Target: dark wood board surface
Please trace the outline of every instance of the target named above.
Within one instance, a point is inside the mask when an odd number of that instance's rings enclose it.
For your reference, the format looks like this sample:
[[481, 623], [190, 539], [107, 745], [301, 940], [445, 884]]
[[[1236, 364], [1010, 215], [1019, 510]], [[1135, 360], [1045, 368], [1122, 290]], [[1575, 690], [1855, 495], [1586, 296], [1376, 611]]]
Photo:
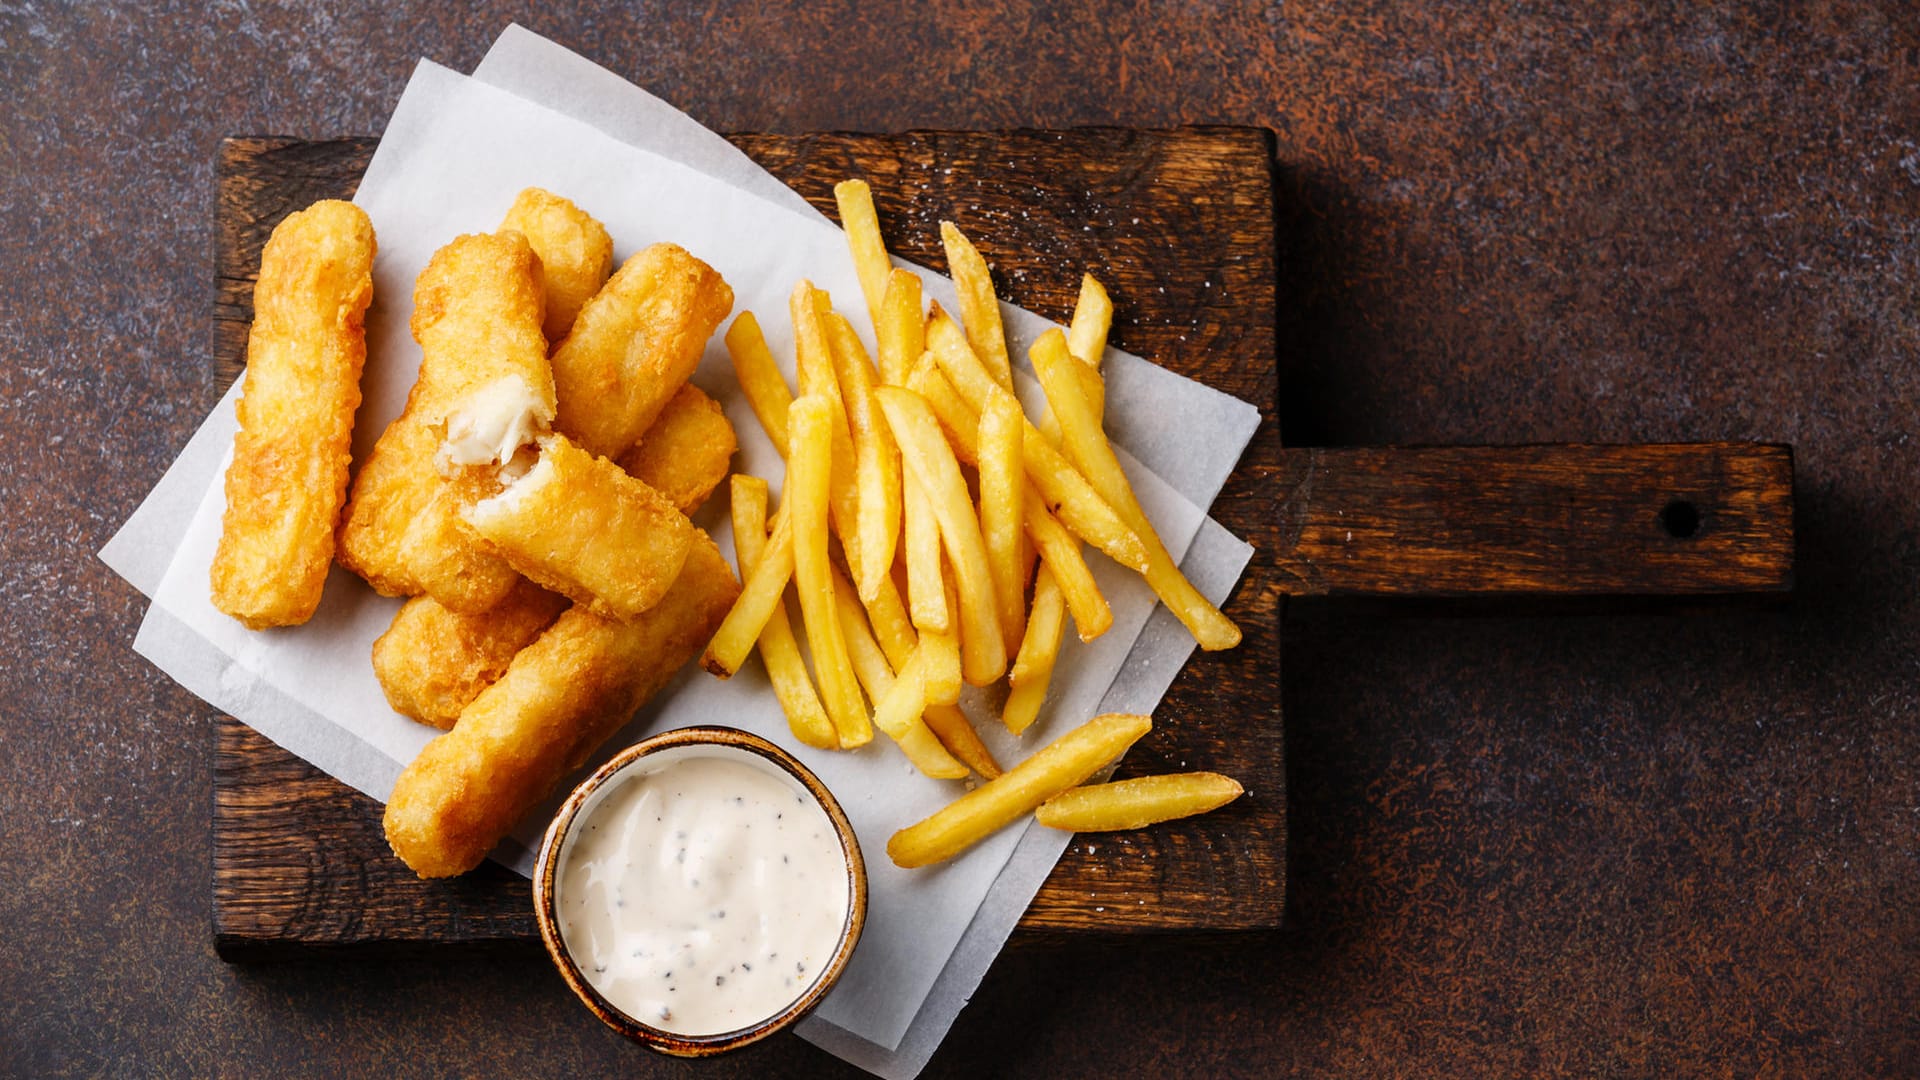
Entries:
[[[1113, 343], [1258, 405], [1265, 420], [1211, 513], [1257, 550], [1226, 610], [1245, 630], [1245, 642], [1230, 654], [1196, 654], [1156, 713], [1156, 730], [1132, 751], [1121, 773], [1213, 768], [1240, 777], [1250, 794], [1221, 813], [1070, 847], [1021, 925], [1047, 932], [1257, 929], [1279, 925], [1284, 905], [1286, 784], [1280, 731], [1278, 613], [1273, 507], [1280, 464], [1275, 392], [1273, 177], [1269, 134], [1259, 130], [1192, 128], [1164, 131], [1085, 129], [1062, 132], [933, 133], [735, 137], [736, 144], [830, 213], [832, 183], [856, 175], [870, 180], [889, 247], [928, 266], [943, 267], [936, 222], [949, 217], [965, 227], [992, 264], [1004, 299], [1058, 319], [1070, 313], [1082, 269], [1098, 270], [1116, 299]], [[225, 717], [215, 727], [214, 924], [221, 954], [238, 959], [342, 947], [451, 942], [522, 942], [534, 939], [528, 887], [519, 877], [492, 865], [455, 881], [422, 882], [391, 856], [381, 835], [378, 806]], [[278, 218], [318, 198], [350, 196], [373, 148], [374, 140], [232, 139], [221, 148], [214, 355], [223, 384], [240, 372], [258, 250]]]

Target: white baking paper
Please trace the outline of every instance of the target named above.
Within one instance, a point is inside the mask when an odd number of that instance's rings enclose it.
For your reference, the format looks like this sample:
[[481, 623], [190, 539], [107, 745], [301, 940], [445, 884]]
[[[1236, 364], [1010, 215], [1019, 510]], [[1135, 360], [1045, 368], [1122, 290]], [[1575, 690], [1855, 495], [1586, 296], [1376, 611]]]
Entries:
[[[421, 65], [359, 194], [381, 237], [366, 394], [355, 443], [363, 450], [399, 407], [419, 357], [404, 329], [412, 279], [433, 249], [457, 232], [490, 229], [520, 186], [537, 183], [567, 193], [604, 220], [627, 251], [658, 237], [679, 241], [719, 267], [736, 289], [737, 307], [760, 310], [778, 356], [791, 352], [780, 310], [792, 281], [806, 272], [845, 301], [859, 296], [841, 236], [810, 213], [780, 207], [434, 66]], [[430, 732], [390, 713], [372, 680], [365, 656], [395, 607], [347, 575], [336, 573], [317, 619], [299, 629], [250, 633], [210, 609], [205, 574], [223, 502], [217, 473], [233, 428], [231, 391], [102, 558], [157, 599], [135, 646], [191, 689], [344, 781], [380, 799]], [[810, 1037], [885, 1075], [912, 1075], [931, 1052], [1065, 845], [1066, 836], [1035, 828], [1027, 838], [1010, 831], [943, 869], [906, 875], [881, 858], [872, 865], [874, 912], [855, 966], [810, 1023]], [[1089, 648], [1070, 640], [1048, 715], [1083, 717], [1122, 700], [1147, 712], [1193, 647], [1184, 634], [1139, 633], [1155, 608], [1142, 583], [1096, 557], [1096, 571], [1115, 606], [1116, 628]], [[950, 787], [921, 779], [887, 746], [856, 754], [824, 754], [792, 746], [840, 794], [869, 852], [882, 852], [889, 833], [952, 797]], [[1256, 425], [1258, 412], [1240, 402], [1226, 424], [1200, 428], [1179, 421], [1217, 407], [1222, 396], [1171, 375], [1174, 385], [1149, 411], [1115, 402], [1113, 419], [1135, 423], [1150, 447], [1168, 443], [1153, 433], [1171, 426], [1210, 467], [1185, 470], [1182, 480], [1209, 501]], [[729, 722], [792, 743], [756, 665], [727, 683], [692, 672], [637, 719], [629, 735], [697, 722]], [[726, 360], [711, 354], [696, 380], [723, 401], [742, 436], [741, 469], [777, 478], [780, 466], [734, 387]], [[1127, 461], [1141, 496], [1177, 555], [1204, 520], [1194, 502], [1134, 461]], [[1196, 583], [1217, 597], [1232, 586], [1250, 550], [1208, 522], [1207, 541], [1186, 564]], [[981, 727], [1003, 759], [1022, 756], [1018, 744], [992, 723]], [[158, 581], [153, 551], [178, 550]], [[702, 522], [723, 527], [722, 510], [710, 507]], [[499, 853], [525, 868], [525, 849]], [[1043, 718], [1040, 740], [1059, 729]], [[1190, 414], [1183, 397], [1204, 403]]]

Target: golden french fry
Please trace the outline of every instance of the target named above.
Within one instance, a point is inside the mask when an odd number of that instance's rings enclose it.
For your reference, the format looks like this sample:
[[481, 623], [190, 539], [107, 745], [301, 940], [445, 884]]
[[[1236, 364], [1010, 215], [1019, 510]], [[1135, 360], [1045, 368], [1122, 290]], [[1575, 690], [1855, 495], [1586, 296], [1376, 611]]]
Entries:
[[965, 794], [926, 819], [895, 833], [888, 842], [888, 854], [897, 866], [911, 868], [945, 860], [957, 854], [1068, 788], [1074, 787], [1116, 759], [1151, 728], [1150, 717], [1106, 713], [1066, 733], [1002, 775]]
[[464, 708], [453, 730], [432, 740], [397, 779], [382, 819], [386, 836], [395, 853], [422, 877], [451, 876], [475, 868], [512, 827], [622, 726], [698, 652], [740, 589], [724, 557], [706, 534], [698, 533], [683, 571], [664, 600], [631, 623], [602, 619], [579, 607], [572, 608], [514, 658], [503, 675]]
[[1110, 783], [1072, 788], [1050, 799], [1036, 809], [1036, 820], [1047, 827], [1083, 832], [1135, 829], [1164, 821], [1191, 816], [1213, 810], [1241, 796], [1244, 788], [1230, 777], [1210, 772], [1146, 776]]
[[876, 373], [853, 326], [839, 313], [830, 313], [824, 318], [837, 379], [841, 385], [854, 447], [857, 490], [857, 543], [849, 553], [858, 552], [858, 563], [849, 562], [863, 600], [870, 600], [890, 573], [900, 537], [902, 509], [901, 466], [897, 446], [872, 396]]
[[994, 292], [989, 267], [968, 238], [951, 222], [941, 221], [941, 236], [958, 296], [967, 338], [997, 385], [1011, 391], [1012, 383], [1010, 362], [998, 300]]
[[414, 597], [401, 607], [388, 629], [372, 645], [373, 672], [394, 711], [444, 731], [451, 728], [463, 709], [504, 672], [514, 657], [552, 624], [569, 604], [565, 598], [522, 578], [502, 602], [480, 614], [455, 613], [426, 596]]
[[729, 678], [742, 664], [776, 609], [783, 609], [783, 596], [795, 569], [790, 516], [784, 501], [781, 511], [775, 515], [772, 531], [758, 563], [750, 572], [743, 569], [744, 586], [708, 644], [702, 658], [702, 667], [719, 678]]
[[737, 444], [734, 430], [720, 405], [692, 383], [683, 384], [635, 446], [616, 460], [624, 471], [658, 491], [684, 514], [692, 514], [727, 476]]
[[1010, 644], [1019, 641], [1024, 629], [1025, 611], [1025, 568], [1021, 555], [1024, 504], [1023, 431], [1025, 419], [1011, 393], [991, 394], [978, 423], [979, 522], [986, 548], [1004, 640]]
[[1032, 609], [1029, 614], [1026, 632], [1010, 674], [1011, 690], [1002, 711], [1003, 722], [1011, 733], [1021, 735], [1036, 719], [1047, 693], [1063, 630], [1065, 606], [1062, 593], [1050, 569], [1043, 565], [1037, 576]]
[[[960, 641], [957, 623], [953, 631], [945, 632], [926, 631], [921, 634], [921, 641], [927, 648], [927, 666], [928, 698], [930, 702], [950, 705], [958, 702], [962, 688]], [[948, 611], [957, 611], [959, 606], [952, 575], [943, 575], [943, 590]]]
[[978, 465], [978, 418], [974, 408], [963, 399], [939, 366], [932, 353], [928, 351], [917, 363], [908, 380], [908, 388], [925, 398], [936, 417], [958, 460], [969, 465]]
[[869, 186], [863, 180], [846, 180], [835, 185], [834, 192], [842, 226], [847, 236], [857, 276], [873, 322], [878, 326], [891, 265], [880, 232]]
[[1146, 546], [1149, 562], [1144, 576], [1157, 595], [1188, 628], [1202, 648], [1212, 651], [1234, 647], [1241, 639], [1241, 631], [1182, 575], [1139, 505], [1128, 480], [1092, 413], [1073, 365], [1080, 363], [1067, 351], [1065, 337], [1056, 328], [1043, 335], [1028, 352], [1056, 416], [1060, 419], [1064, 446], [1073, 461]]
[[680, 573], [697, 530], [665, 496], [560, 434], [542, 438], [538, 463], [495, 495], [466, 507], [463, 520], [515, 569], [535, 582], [571, 598], [603, 617], [630, 621], [660, 601]]
[[[1083, 274], [1081, 288], [1068, 331], [1068, 350], [1087, 367], [1079, 373], [1084, 376], [1085, 389], [1096, 419], [1102, 418], [1104, 411], [1104, 382], [1097, 377], [1104, 358], [1113, 309], [1105, 288], [1090, 274]], [[1045, 438], [1056, 447], [1060, 444], [1060, 432], [1057, 419], [1048, 409], [1038, 426]]]
[[833, 414], [830, 401], [822, 395], [804, 394], [795, 400], [789, 415], [790, 452], [783, 506], [791, 521], [795, 581], [822, 700], [844, 747], [862, 746], [871, 739], [870, 721], [848, 654], [846, 639], [836, 613], [831, 566], [828, 555], [828, 495], [833, 443]]
[[924, 314], [922, 306], [922, 284], [918, 276], [907, 270], [893, 268], [888, 275], [881, 308], [875, 320], [875, 329], [882, 379], [887, 385], [905, 386], [913, 365], [924, 351]]
[[[807, 745], [823, 749], [839, 749], [839, 738], [816, 693], [802, 660], [783, 600], [774, 607], [759, 637], [759, 649], [771, 682], [794, 735]], [[731, 511], [736, 551], [742, 577], [750, 577], [761, 560], [766, 543], [766, 509], [769, 490], [764, 479], [736, 474], [731, 480]]]
[[964, 713], [955, 706], [929, 703], [922, 719], [950, 753], [984, 779], [991, 780], [1001, 776], [1002, 770]]
[[793, 395], [771, 354], [757, 320], [751, 311], [743, 311], [734, 321], [724, 338], [739, 383], [752, 409], [775, 448], [783, 458], [788, 454], [788, 412]]
[[678, 246], [660, 242], [630, 257], [580, 310], [569, 335], [552, 352], [552, 370], [560, 401], [556, 428], [596, 455], [618, 457], [636, 442], [698, 365], [707, 341], [732, 308], [732, 290], [716, 271]]
[[860, 566], [858, 554], [858, 493], [854, 451], [845, 404], [834, 365], [824, 317], [828, 310], [826, 295], [805, 279], [797, 283], [790, 296], [789, 307], [796, 337], [796, 365], [800, 395], [825, 399], [830, 411], [831, 462], [828, 483], [831, 530], [839, 536], [850, 566]]
[[903, 475], [904, 553], [907, 575], [907, 594], [913, 623], [918, 630], [946, 633], [952, 630], [952, 616], [946, 605], [940, 564], [941, 554], [938, 526], [925, 493], [909, 472]]
[[917, 644], [917, 635], [891, 575], [887, 575], [880, 583], [880, 587], [871, 601], [863, 601], [874, 632], [891, 665], [903, 665]]
[[545, 293], [544, 334], [551, 348], [566, 337], [583, 305], [602, 288], [611, 273], [613, 246], [604, 225], [571, 201], [542, 189], [530, 187], [520, 192], [501, 223], [500, 229], [521, 232], [540, 260]]
[[885, 386], [874, 391], [902, 451], [903, 461], [928, 496], [940, 526], [943, 543], [952, 562], [960, 595], [961, 638], [963, 673], [969, 684], [988, 685], [1005, 672], [1006, 656], [984, 544], [968, 493], [957, 463], [925, 401], [908, 390]]
[[[935, 778], [954, 778], [966, 776], [966, 767], [950, 756], [944, 746], [922, 722], [921, 713], [925, 709], [923, 680], [924, 661], [915, 664], [920, 650], [911, 650], [903, 657], [897, 677], [889, 659], [874, 638], [855, 588], [836, 569], [833, 574], [836, 608], [848, 645], [849, 656], [861, 683], [876, 707], [872, 723], [890, 736], [920, 771]], [[911, 668], [916, 685], [901, 687]]]
[[1091, 641], [1103, 634], [1112, 626], [1112, 613], [1107, 601], [1100, 592], [1082, 555], [1079, 542], [1045, 508], [1037, 493], [1030, 487], [1026, 493], [1026, 512], [1024, 522], [1027, 536], [1064, 594], [1067, 607], [1073, 616], [1078, 635], [1083, 642]]
[[263, 252], [248, 346], [248, 361], [231, 464], [224, 477], [227, 504], [209, 580], [213, 605], [253, 629], [305, 623], [317, 608], [335, 549], [335, 533], [346, 497], [352, 431], [366, 349], [363, 318], [371, 299], [376, 237], [366, 213], [351, 203], [327, 199], [285, 218], [275, 227]]
[[[1061, 453], [1028, 424], [1023, 429], [1023, 453], [1029, 478], [1064, 526], [1120, 563], [1143, 574], [1147, 566], [1146, 548], [1142, 540]], [[957, 327], [936, 305], [927, 330], [928, 348], [963, 399], [977, 414], [996, 386]]]

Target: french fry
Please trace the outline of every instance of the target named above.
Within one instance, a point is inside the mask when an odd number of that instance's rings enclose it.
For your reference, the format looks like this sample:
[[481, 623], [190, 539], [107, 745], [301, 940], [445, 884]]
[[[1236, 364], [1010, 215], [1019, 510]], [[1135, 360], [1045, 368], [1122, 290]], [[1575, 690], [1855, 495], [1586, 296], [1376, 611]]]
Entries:
[[1231, 802], [1243, 793], [1241, 784], [1229, 777], [1209, 771], [1140, 777], [1116, 782], [1072, 788], [1044, 802], [1036, 811], [1036, 820], [1049, 827], [1080, 832], [1127, 830], [1206, 812]]
[[1025, 530], [1045, 566], [1051, 570], [1057, 584], [1063, 592], [1068, 610], [1073, 615], [1077, 634], [1084, 643], [1103, 635], [1112, 625], [1111, 607], [1099, 590], [1081, 552], [1080, 542], [1047, 511], [1038, 494], [1030, 488], [1026, 492]]
[[856, 272], [872, 319], [878, 326], [891, 266], [879, 229], [869, 184], [861, 180], [846, 180], [835, 185], [834, 193], [843, 229], [846, 233]]
[[995, 600], [1006, 644], [1020, 641], [1025, 621], [1025, 568], [1021, 555], [1022, 522], [1025, 484], [1022, 450], [1024, 418], [1012, 394], [991, 394], [978, 425], [979, 461], [979, 519], [995, 592]]
[[[855, 588], [836, 570], [833, 575], [837, 612], [848, 643], [848, 651], [855, 670], [870, 699], [876, 704], [873, 724], [895, 741], [917, 769], [934, 778], [957, 778], [966, 776], [967, 767], [948, 753], [945, 747], [922, 721], [924, 709], [924, 664], [917, 649], [905, 655], [898, 676], [873, 636]], [[901, 686], [911, 671], [912, 686]]]
[[795, 581], [822, 699], [843, 747], [862, 746], [871, 739], [870, 721], [848, 654], [846, 640], [836, 612], [831, 567], [828, 557], [828, 495], [833, 443], [833, 414], [830, 401], [822, 395], [802, 394], [790, 409], [790, 450], [783, 505], [791, 521]]
[[[956, 628], [954, 632], [941, 633], [930, 631], [921, 634], [921, 643], [926, 646], [927, 664], [928, 697], [930, 702], [949, 705], [957, 703], [962, 687], [960, 643]], [[943, 589], [946, 605], [950, 611], [958, 611], [958, 602], [952, 575], [943, 575]]]
[[857, 490], [854, 452], [848, 418], [825, 327], [826, 296], [803, 278], [790, 294], [789, 307], [796, 337], [796, 366], [800, 395], [820, 397], [827, 402], [830, 413], [831, 463], [828, 481], [830, 517], [833, 532], [840, 537], [850, 565], [859, 566]]
[[1012, 383], [1010, 362], [998, 300], [994, 292], [988, 265], [968, 238], [951, 222], [941, 221], [941, 236], [958, 296], [967, 339], [998, 385], [1011, 392]]
[[788, 411], [793, 394], [771, 354], [757, 320], [751, 311], [743, 311], [734, 321], [724, 338], [739, 383], [751, 407], [776, 450], [785, 458], [788, 450]]
[[875, 329], [882, 380], [889, 385], [904, 386], [913, 366], [924, 350], [924, 318], [921, 280], [913, 272], [893, 268], [888, 274], [885, 292], [880, 310], [875, 319]]
[[963, 675], [972, 685], [988, 685], [1005, 672], [1006, 656], [984, 544], [965, 483], [956, 461], [925, 401], [910, 391], [887, 386], [874, 391], [902, 450], [903, 462], [928, 495], [939, 524], [944, 545], [953, 564], [960, 597], [961, 638]]
[[[1023, 527], [1038, 554], [1051, 566], [1063, 590], [1082, 641], [1090, 641], [1104, 633], [1112, 624], [1111, 609], [1097, 587], [1080, 549], [1080, 543], [1048, 509], [1035, 484], [1027, 484], [1024, 491]], [[927, 398], [959, 460], [978, 463], [977, 417], [929, 355], [917, 366], [909, 381], [911, 389]], [[1027, 434], [1033, 427], [1022, 427], [1022, 453], [1026, 457]]]
[[887, 657], [890, 665], [896, 666], [904, 664], [917, 644], [918, 638], [891, 574], [883, 578], [873, 600], [863, 602], [872, 629]]
[[950, 753], [965, 764], [984, 779], [991, 780], [1001, 776], [1002, 770], [964, 713], [954, 706], [929, 703], [922, 719]]
[[[807, 745], [823, 749], [839, 749], [839, 735], [820, 702], [801, 658], [783, 599], [774, 608], [759, 636], [759, 649], [773, 687], [795, 737]], [[731, 478], [731, 510], [736, 552], [742, 577], [749, 578], [761, 560], [766, 543], [767, 482], [759, 477], [736, 475]]]
[[[1078, 471], [1028, 423], [1023, 427], [1023, 453], [1029, 478], [1064, 526], [1121, 564], [1144, 574], [1147, 567], [1146, 545]], [[928, 347], [960, 396], [976, 413], [983, 407], [995, 384], [951, 319], [936, 307], [927, 327]]]
[[[1105, 288], [1090, 274], [1083, 274], [1080, 292], [1068, 331], [1068, 349], [1086, 367], [1080, 371], [1096, 420], [1104, 416], [1104, 381], [1097, 376], [1104, 358], [1113, 309]], [[1048, 409], [1037, 427], [1052, 445], [1060, 446], [1060, 431], [1057, 418]]]
[[1066, 733], [999, 777], [965, 794], [921, 822], [894, 833], [886, 848], [894, 864], [906, 869], [949, 859], [1065, 790], [1074, 787], [1116, 759], [1151, 728], [1150, 717], [1106, 713]]
[[772, 531], [758, 563], [751, 572], [743, 570], [745, 584], [708, 644], [701, 661], [704, 668], [719, 678], [729, 678], [736, 672], [761, 635], [774, 610], [781, 607], [785, 590], [794, 572], [794, 553], [790, 516], [785, 502], [775, 516]]
[[876, 373], [853, 326], [839, 313], [830, 313], [824, 318], [837, 380], [841, 386], [853, 442], [857, 489], [857, 564], [849, 564], [863, 600], [872, 600], [891, 570], [900, 536], [902, 511], [901, 466], [897, 446], [872, 396]]
[[1241, 639], [1241, 631], [1182, 576], [1142, 510], [1119, 463], [1091, 411], [1078, 376], [1071, 365], [1080, 363], [1067, 351], [1065, 337], [1056, 328], [1043, 335], [1028, 352], [1055, 414], [1060, 420], [1064, 445], [1073, 461], [1146, 546], [1150, 562], [1144, 576], [1157, 595], [1188, 628], [1202, 648], [1211, 651], [1234, 647]]
[[903, 474], [904, 548], [909, 606], [914, 625], [921, 632], [949, 633], [952, 629], [952, 615], [946, 604], [941, 568], [941, 553], [938, 526], [926, 494], [911, 474]]
[[1047, 693], [1063, 630], [1065, 606], [1062, 592], [1049, 567], [1043, 565], [1037, 574], [1032, 608], [1028, 615], [1025, 634], [1009, 676], [1011, 689], [1002, 711], [1003, 722], [1011, 734], [1020, 735], [1034, 722]]

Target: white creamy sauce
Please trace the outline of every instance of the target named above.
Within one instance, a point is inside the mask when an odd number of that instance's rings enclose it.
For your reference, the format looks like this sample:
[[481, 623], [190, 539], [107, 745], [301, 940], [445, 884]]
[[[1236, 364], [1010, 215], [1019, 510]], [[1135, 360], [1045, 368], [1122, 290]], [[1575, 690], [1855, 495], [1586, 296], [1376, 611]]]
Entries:
[[650, 1026], [685, 1035], [715, 1034], [743, 1028], [772, 1016], [802, 995], [832, 958], [847, 919], [849, 898], [845, 858], [832, 823], [822, 808], [790, 777], [731, 756], [693, 754], [675, 757], [649, 773], [630, 773], [587, 808], [573, 825], [556, 874], [555, 910], [566, 948], [587, 981], [621, 1011]]

